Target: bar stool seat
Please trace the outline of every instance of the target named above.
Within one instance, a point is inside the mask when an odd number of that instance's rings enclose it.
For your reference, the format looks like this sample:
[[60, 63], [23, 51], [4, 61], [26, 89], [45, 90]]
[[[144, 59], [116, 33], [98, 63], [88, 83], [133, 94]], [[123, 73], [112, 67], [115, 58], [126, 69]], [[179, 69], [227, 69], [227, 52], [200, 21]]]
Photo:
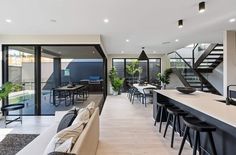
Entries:
[[199, 154], [201, 155], [201, 151], [200, 146], [201, 146], [200, 137], [200, 132], [206, 132], [209, 138], [209, 143], [211, 148], [212, 154], [213, 155], [217, 155], [217, 154], [213, 138], [212, 133], [212, 132], [216, 130], [217, 129], [213, 126], [207, 123], [202, 121], [197, 118], [192, 116], [193, 117], [183, 117], [183, 121], [186, 126], [185, 129], [183, 138], [181, 144], [180, 149], [178, 155], [181, 155], [185, 142], [188, 132], [189, 134], [189, 129], [191, 129], [193, 130], [195, 135], [194, 136], [194, 140], [193, 155], [196, 155], [197, 149], [199, 150]]
[[216, 130], [216, 128], [211, 125], [210, 125], [207, 123], [202, 121], [195, 117], [184, 117], [183, 122], [184, 120], [184, 124], [191, 128], [191, 129], [196, 130], [200, 132], [206, 132], [210, 131], [211, 132]]
[[[176, 107], [172, 108], [174, 107], [167, 107], [168, 116], [167, 118], [167, 122], [165, 130], [163, 137], [167, 136], [166, 135], [167, 129], [168, 131], [168, 127], [171, 123], [172, 125], [172, 129], [171, 144], [171, 148], [173, 148], [174, 138], [174, 134], [176, 130], [177, 132], [176, 127], [176, 123], [177, 123], [180, 136], [182, 136], [181, 128], [180, 123], [180, 116], [184, 116], [188, 115], [188, 113]], [[190, 136], [188, 134], [190, 143], [191, 144]], [[171, 121], [171, 117], [173, 118], [172, 123]]]

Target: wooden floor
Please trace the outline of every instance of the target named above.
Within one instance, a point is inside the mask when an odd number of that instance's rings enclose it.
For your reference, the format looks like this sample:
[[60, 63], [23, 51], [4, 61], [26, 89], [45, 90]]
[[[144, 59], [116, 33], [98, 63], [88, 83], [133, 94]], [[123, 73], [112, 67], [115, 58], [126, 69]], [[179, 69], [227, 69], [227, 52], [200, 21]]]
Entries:
[[[152, 115], [152, 105], [148, 103], [148, 107], [146, 108], [141, 104], [137, 101], [133, 104], [131, 104], [125, 94], [118, 96], [108, 96], [105, 103], [100, 119], [100, 140], [97, 152], [97, 155], [160, 155], [177, 155], [181, 140], [183, 140], [176, 133], [175, 137], [174, 148], [170, 148], [170, 133], [171, 129], [170, 127], [166, 137], [167, 138], [163, 138], [163, 133], [157, 132], [157, 127], [153, 127], [154, 121]], [[192, 154], [191, 149], [187, 143], [182, 154], [183, 155], [188, 155]], [[163, 130], [164, 130], [165, 125], [164, 123]]]

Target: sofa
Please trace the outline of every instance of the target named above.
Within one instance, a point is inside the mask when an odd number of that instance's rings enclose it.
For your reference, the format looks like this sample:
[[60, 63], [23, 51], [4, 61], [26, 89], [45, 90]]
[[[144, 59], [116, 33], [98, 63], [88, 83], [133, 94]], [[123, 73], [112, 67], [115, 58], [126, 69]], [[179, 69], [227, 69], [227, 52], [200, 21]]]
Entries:
[[[81, 134], [74, 145], [71, 151], [71, 154], [80, 155], [95, 155], [96, 153], [97, 148], [99, 140], [99, 108], [96, 108], [95, 111], [90, 118], [89, 121]], [[57, 128], [59, 124], [60, 120], [63, 116], [63, 114], [60, 114], [60, 116], [56, 117], [55, 123], [48, 128], [50, 129], [48, 129], [42, 133], [37, 137], [30, 143], [20, 151], [16, 154], [19, 155], [42, 155], [48, 144], [53, 137], [57, 132]]]

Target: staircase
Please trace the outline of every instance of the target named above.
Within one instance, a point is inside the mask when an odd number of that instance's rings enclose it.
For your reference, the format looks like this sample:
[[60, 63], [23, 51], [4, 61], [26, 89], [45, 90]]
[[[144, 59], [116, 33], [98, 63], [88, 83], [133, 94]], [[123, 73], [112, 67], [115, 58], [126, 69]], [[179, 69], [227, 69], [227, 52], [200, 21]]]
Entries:
[[[177, 52], [173, 52], [168, 54], [170, 61], [171, 67], [173, 71], [178, 77], [180, 79], [184, 86], [189, 87], [193, 87], [199, 90], [216, 94], [220, 94], [217, 90], [201, 73], [205, 72], [209, 73], [213, 71], [213, 69], [217, 67], [223, 60], [223, 58], [221, 62], [219, 57], [222, 57], [222, 59], [223, 48], [222, 51], [218, 49], [221, 49], [219, 44], [214, 44], [213, 46], [211, 43], [195, 63], [194, 62], [193, 64], [194, 60], [184, 58]], [[210, 60], [213, 57], [210, 55], [214, 55], [214, 61]], [[199, 61], [200, 57], [202, 60], [202, 62]], [[202, 55], [205, 55], [204, 60]], [[218, 53], [218, 51], [219, 51], [222, 52], [222, 53]], [[218, 55], [216, 57], [216, 54], [220, 54]], [[194, 67], [191, 66], [192, 63]], [[207, 56], [206, 53], [206, 52], [208, 52]], [[198, 63], [198, 65], [195, 64]]]
[[223, 62], [223, 45], [221, 44], [210, 44], [203, 54], [202, 54], [194, 64], [193, 68], [200, 73], [212, 73], [212, 72], [219, 64]]

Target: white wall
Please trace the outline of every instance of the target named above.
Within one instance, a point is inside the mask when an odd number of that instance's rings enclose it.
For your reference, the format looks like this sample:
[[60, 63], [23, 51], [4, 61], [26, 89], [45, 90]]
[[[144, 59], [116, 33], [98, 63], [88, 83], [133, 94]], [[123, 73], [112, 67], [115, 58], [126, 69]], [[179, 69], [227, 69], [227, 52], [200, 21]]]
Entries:
[[228, 95], [227, 94], [227, 86], [232, 84], [236, 84], [236, 31], [226, 31], [224, 35], [224, 78], [223, 76], [224, 80], [224, 96]]

